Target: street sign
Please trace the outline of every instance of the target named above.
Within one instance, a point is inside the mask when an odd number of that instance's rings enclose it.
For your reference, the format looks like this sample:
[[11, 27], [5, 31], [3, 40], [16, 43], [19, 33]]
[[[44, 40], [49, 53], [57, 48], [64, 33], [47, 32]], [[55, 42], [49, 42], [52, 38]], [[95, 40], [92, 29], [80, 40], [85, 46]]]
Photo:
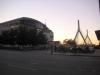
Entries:
[[100, 40], [100, 30], [96, 30], [95, 32], [98, 40]]

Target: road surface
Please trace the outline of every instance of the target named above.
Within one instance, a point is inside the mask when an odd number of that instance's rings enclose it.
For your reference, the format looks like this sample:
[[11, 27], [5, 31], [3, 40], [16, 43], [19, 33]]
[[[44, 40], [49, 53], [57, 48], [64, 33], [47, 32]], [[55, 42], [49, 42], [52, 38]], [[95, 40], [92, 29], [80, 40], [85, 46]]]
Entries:
[[[84, 56], [74, 56], [58, 55], [52, 55], [51, 56], [50, 51], [25, 51], [27, 52], [23, 51], [16, 51], [4, 50], [0, 50], [0, 75], [100, 75], [100, 59], [99, 55], [98, 57], [90, 56], [92, 57]], [[100, 52], [100, 51], [96, 52], [99, 54], [98, 52]]]

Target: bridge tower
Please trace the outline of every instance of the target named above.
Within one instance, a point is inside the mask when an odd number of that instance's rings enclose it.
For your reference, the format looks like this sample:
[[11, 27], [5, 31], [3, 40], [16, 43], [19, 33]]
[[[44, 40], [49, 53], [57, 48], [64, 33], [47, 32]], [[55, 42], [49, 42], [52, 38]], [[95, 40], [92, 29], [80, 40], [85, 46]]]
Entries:
[[81, 31], [80, 26], [79, 19], [78, 21], [78, 29], [74, 39], [74, 40], [77, 44], [76, 38], [77, 40], [78, 35], [80, 34], [84, 43], [84, 44], [88, 44], [87, 43]]
[[90, 44], [91, 46], [92, 42], [88, 34], [88, 30], [87, 29], [87, 34], [85, 38], [86, 43], [89, 45]]

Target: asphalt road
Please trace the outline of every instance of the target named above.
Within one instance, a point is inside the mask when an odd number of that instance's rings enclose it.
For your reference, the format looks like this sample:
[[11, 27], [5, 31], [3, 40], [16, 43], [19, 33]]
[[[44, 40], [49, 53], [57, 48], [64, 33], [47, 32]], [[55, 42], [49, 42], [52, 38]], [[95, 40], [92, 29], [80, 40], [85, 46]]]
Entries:
[[52, 55], [51, 56], [50, 51], [28, 51], [24, 52], [16, 51], [0, 50], [0, 75], [100, 75], [100, 57], [96, 57], [80, 56], [74, 56], [58, 55]]

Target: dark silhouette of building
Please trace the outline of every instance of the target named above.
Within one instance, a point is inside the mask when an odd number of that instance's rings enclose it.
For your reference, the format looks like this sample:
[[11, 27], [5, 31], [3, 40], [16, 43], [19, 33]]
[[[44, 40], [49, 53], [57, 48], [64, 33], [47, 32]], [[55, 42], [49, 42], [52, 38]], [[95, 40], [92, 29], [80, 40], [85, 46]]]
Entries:
[[6, 22], [0, 23], [0, 35], [3, 30], [8, 30], [9, 29], [18, 27], [19, 25], [23, 25], [28, 27], [29, 28], [35, 28], [39, 31], [41, 31], [41, 29], [46, 36], [48, 40], [49, 41], [53, 41], [53, 34], [52, 30], [51, 30], [44, 24], [37, 20], [30, 18], [24, 17], [20, 17], [22, 18], [19, 18], [12, 20]]

